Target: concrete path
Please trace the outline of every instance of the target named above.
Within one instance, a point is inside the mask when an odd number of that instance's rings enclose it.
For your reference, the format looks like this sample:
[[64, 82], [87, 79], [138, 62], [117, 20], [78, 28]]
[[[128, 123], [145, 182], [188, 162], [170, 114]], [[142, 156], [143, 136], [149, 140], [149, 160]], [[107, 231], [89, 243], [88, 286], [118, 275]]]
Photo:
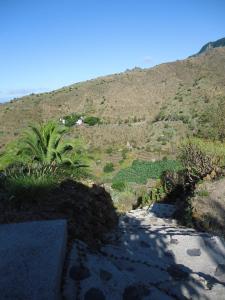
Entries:
[[147, 210], [134, 210], [120, 218], [119, 229], [109, 237], [110, 243], [106, 245], [97, 253], [91, 252], [83, 242], [76, 241], [72, 250], [64, 290], [65, 300], [80, 299], [91, 300], [138, 300], [151, 299], [156, 300], [179, 299], [212, 299], [220, 300], [225, 299], [225, 243], [217, 237], [214, 237], [204, 233], [199, 233], [194, 230], [178, 226], [175, 220], [171, 218], [173, 207], [156, 205]]
[[61, 299], [61, 278], [65, 255], [66, 248], [67, 226], [65, 220], [56, 220], [52, 221], [42, 221], [0, 225], [0, 300], [57, 300]]

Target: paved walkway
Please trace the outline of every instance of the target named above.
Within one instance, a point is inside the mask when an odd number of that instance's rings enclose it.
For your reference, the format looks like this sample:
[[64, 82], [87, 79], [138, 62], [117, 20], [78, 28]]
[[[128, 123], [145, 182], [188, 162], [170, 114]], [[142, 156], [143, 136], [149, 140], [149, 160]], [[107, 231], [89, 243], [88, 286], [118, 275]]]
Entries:
[[149, 210], [138, 210], [132, 211], [121, 218], [117, 232], [109, 236], [110, 243], [102, 248], [100, 252], [94, 253], [89, 250], [83, 242], [76, 241], [72, 250], [64, 289], [65, 300], [79, 299], [92, 300], [139, 300], [152, 299], [156, 300], [179, 299], [213, 299], [220, 300], [225, 299], [225, 243], [217, 237], [203, 233], [199, 233], [192, 229], [185, 228], [177, 225], [176, 221], [171, 218], [173, 207], [156, 205]]

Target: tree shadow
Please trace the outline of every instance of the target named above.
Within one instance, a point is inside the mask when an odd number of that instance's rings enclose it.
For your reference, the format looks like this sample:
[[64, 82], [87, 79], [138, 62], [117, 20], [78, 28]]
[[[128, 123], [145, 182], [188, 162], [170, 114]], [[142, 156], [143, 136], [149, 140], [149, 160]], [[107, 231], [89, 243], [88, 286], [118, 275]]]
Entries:
[[[69, 244], [75, 238], [83, 240], [92, 247], [95, 248], [99, 247], [104, 240], [104, 236], [116, 226], [118, 222], [118, 217], [110, 195], [103, 187], [95, 185], [90, 187], [81, 183], [68, 179], [51, 188], [47, 187], [44, 193], [42, 188], [38, 189], [38, 184], [36, 187], [36, 193], [34, 198], [32, 190], [27, 189], [27, 193], [22, 198], [22, 191], [26, 188], [23, 186], [19, 186], [20, 190], [15, 194], [9, 193], [4, 195], [4, 199], [0, 203], [0, 223], [8, 223], [25, 222], [39, 220], [66, 219], [68, 222], [68, 230]], [[0, 198], [1, 196], [1, 187], [0, 189]]]
[[[210, 246], [212, 242], [212, 237], [203, 233], [202, 235], [197, 234], [193, 229], [187, 229], [183, 227], [178, 228], [171, 223], [169, 219], [163, 222], [158, 219], [149, 220], [143, 211], [137, 210], [136, 212], [127, 214], [126, 216], [121, 217], [117, 231], [108, 236], [108, 243], [102, 247], [99, 251], [95, 252], [78, 241], [76, 242], [71, 254], [64, 293], [65, 299], [73, 299], [74, 295], [77, 295], [77, 299], [92, 299], [88, 296], [92, 295], [93, 299], [104, 299], [108, 300], [121, 299], [126, 300], [163, 299], [223, 299], [217, 288], [219, 284], [225, 292], [225, 281], [221, 280], [218, 275], [220, 271], [217, 266], [220, 262], [219, 251]], [[80, 275], [74, 276], [73, 270], [79, 270]], [[80, 276], [85, 271], [89, 276]], [[210, 259], [214, 254], [215, 263]], [[93, 297], [98, 294], [98, 298]]]

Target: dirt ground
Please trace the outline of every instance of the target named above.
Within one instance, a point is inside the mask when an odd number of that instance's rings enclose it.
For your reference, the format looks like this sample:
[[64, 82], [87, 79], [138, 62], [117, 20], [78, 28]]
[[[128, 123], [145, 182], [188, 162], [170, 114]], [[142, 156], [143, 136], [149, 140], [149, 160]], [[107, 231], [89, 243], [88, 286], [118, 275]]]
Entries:
[[192, 199], [193, 213], [194, 219], [198, 228], [212, 232], [221, 236], [225, 237], [225, 177], [217, 181], [205, 181], [198, 186], [196, 192], [196, 196]]

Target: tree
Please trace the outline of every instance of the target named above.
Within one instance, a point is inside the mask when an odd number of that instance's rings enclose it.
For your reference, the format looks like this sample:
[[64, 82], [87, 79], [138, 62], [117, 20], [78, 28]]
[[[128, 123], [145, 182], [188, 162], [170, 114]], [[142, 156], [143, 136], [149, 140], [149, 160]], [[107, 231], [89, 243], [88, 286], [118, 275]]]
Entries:
[[71, 161], [67, 158], [65, 158], [65, 154], [69, 151], [73, 149], [73, 145], [62, 141], [63, 136], [67, 130], [66, 128], [54, 122], [50, 122], [40, 125], [31, 125], [27, 131], [25, 131], [21, 140], [21, 144], [19, 146], [20, 150], [19, 150], [18, 154], [24, 153], [31, 157], [32, 161], [37, 161], [46, 164], [66, 162]]

